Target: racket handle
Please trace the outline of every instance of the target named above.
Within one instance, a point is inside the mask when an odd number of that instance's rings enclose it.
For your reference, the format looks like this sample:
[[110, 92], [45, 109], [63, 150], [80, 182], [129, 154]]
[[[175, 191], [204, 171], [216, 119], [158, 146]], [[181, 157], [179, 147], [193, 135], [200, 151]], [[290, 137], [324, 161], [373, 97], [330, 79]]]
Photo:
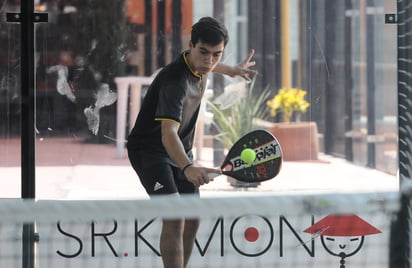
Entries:
[[222, 173], [216, 173], [212, 172], [214, 173], [208, 173], [208, 177], [211, 179], [212, 179], [218, 176], [222, 175]]

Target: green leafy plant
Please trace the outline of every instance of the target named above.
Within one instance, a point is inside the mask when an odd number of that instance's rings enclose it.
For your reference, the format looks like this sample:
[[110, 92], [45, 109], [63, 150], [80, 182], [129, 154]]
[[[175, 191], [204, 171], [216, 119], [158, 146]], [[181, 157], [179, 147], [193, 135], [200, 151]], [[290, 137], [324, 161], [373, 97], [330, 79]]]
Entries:
[[218, 134], [214, 137], [217, 139], [223, 144], [225, 148], [230, 148], [240, 137], [249, 132], [258, 128], [254, 122], [257, 119], [264, 119], [266, 114], [266, 108], [265, 103], [270, 96], [270, 92], [267, 87], [262, 93], [257, 93], [255, 87], [255, 79], [249, 84], [245, 84], [244, 96], [238, 97], [241, 92], [232, 93], [226, 98], [233, 103], [224, 110], [225, 107], [213, 101], [207, 101], [207, 106], [213, 115], [213, 119], [212, 123], [218, 131]]

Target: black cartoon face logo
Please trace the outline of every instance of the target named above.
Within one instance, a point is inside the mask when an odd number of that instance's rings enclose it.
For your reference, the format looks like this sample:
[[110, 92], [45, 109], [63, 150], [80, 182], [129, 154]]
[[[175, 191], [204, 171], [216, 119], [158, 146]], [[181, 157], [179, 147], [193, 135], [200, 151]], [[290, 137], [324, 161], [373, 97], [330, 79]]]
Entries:
[[341, 258], [340, 263], [342, 268], [345, 267], [345, 258], [355, 255], [361, 248], [367, 235], [371, 235], [380, 233], [382, 232], [356, 215], [352, 214], [341, 214], [339, 215], [331, 215], [327, 216], [305, 230], [303, 231], [311, 234], [315, 237], [320, 235], [322, 244], [326, 251], [330, 254]]
[[351, 256], [357, 253], [361, 248], [363, 244], [364, 240], [364, 236], [354, 236], [356, 237], [346, 236], [341, 237], [335, 236], [323, 236], [322, 234], [321, 238], [322, 244], [325, 249], [329, 254], [343, 258]]

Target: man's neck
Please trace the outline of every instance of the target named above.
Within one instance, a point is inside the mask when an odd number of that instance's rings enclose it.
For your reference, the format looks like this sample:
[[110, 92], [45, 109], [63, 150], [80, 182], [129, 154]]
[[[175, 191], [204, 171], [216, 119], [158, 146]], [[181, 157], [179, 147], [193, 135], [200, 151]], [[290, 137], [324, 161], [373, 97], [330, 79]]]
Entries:
[[185, 62], [192, 73], [196, 76], [201, 77], [201, 75], [196, 71], [191, 63], [190, 52], [185, 52], [183, 55]]

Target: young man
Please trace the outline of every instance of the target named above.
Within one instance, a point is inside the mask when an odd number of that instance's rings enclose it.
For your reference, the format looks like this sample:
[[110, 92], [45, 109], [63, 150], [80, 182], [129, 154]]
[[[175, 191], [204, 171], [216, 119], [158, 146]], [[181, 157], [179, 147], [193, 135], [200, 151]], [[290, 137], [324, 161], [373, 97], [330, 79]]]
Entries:
[[[256, 63], [250, 61], [254, 53], [253, 49], [243, 62], [235, 66], [230, 66], [219, 64], [225, 47], [228, 41], [228, 34], [225, 26], [212, 17], [204, 17], [193, 25], [189, 45], [189, 50], [182, 53], [171, 63], [166, 66], [159, 72], [149, 88], [134, 127], [129, 136], [127, 146], [129, 159], [140, 179], [149, 196], [162, 195], [199, 194], [199, 186], [210, 182], [208, 173], [217, 171], [214, 169], [198, 166], [193, 163], [192, 148], [195, 128], [201, 101], [205, 88], [208, 73], [213, 72], [234, 76], [241, 76], [248, 80], [248, 75], [255, 75], [256, 71], [248, 69]], [[194, 244], [196, 234], [199, 224], [198, 220], [164, 220], [160, 240], [160, 250], [165, 268], [181, 268], [186, 267]]]

